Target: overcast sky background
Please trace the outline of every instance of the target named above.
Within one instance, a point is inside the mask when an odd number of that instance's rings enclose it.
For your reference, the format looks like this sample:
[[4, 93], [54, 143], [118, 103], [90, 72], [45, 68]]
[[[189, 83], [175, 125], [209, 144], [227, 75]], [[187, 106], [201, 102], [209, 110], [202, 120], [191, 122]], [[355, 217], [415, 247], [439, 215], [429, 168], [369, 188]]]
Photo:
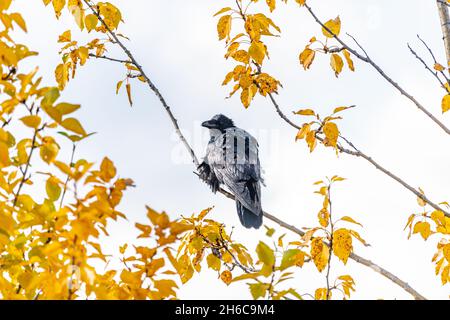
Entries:
[[[128, 46], [167, 99], [198, 156], [203, 156], [209, 134], [200, 128], [200, 123], [218, 113], [223, 113], [234, 119], [237, 125], [252, 132], [260, 141], [261, 162], [264, 167], [267, 187], [263, 189], [263, 206], [265, 210], [298, 227], [315, 226], [322, 199], [313, 194], [315, 181], [337, 174], [348, 179], [334, 188], [334, 214], [351, 216], [365, 225], [360, 232], [371, 245], [370, 249], [355, 244], [356, 252], [394, 273], [428, 298], [445, 299], [449, 297], [449, 287], [442, 287], [431, 262], [438, 238], [430, 238], [426, 243], [417, 236], [407, 241], [407, 233], [403, 229], [410, 214], [419, 210], [414, 196], [363, 160], [344, 155], [337, 157], [332, 150], [320, 147], [311, 155], [304, 142], [294, 143], [295, 131], [280, 119], [267, 99], [257, 97], [248, 110], [243, 109], [238, 97], [224, 100], [231, 88], [220, 86], [225, 74], [234, 67], [233, 61], [224, 61], [225, 45], [217, 40], [215, 11], [235, 1], [179, 0], [115, 0], [126, 22], [119, 29], [131, 39]], [[415, 187], [422, 187], [435, 202], [450, 200], [448, 137], [410, 102], [400, 95], [370, 67], [355, 60], [357, 72], [352, 73], [346, 68], [337, 80], [329, 67], [329, 57], [318, 55], [310, 71], [304, 72], [298, 62], [298, 54], [313, 35], [321, 37], [321, 30], [308, 14], [291, 0], [289, 5], [280, 4], [271, 17], [282, 28], [282, 36], [268, 41], [271, 59], [265, 63], [265, 70], [284, 83], [277, 98], [284, 111], [299, 124], [306, 120], [292, 116], [292, 111], [311, 106], [325, 116], [338, 106], [356, 104], [356, 108], [345, 113], [340, 125], [341, 132], [362, 150]], [[115, 96], [115, 84], [125, 76], [124, 69], [119, 65], [102, 61], [90, 61], [69, 84], [62, 97], [64, 101], [83, 104], [78, 116], [87, 130], [99, 133], [79, 146], [77, 156], [99, 162], [105, 154], [114, 161], [121, 176], [133, 178], [138, 187], [126, 193], [121, 209], [130, 218], [130, 223], [122, 222], [111, 225], [111, 237], [104, 241], [111, 253], [123, 242], [133, 242], [135, 237], [134, 222], [145, 222], [145, 205], [168, 212], [173, 218], [194, 213], [214, 205], [211, 217], [235, 228], [233, 237], [253, 251], [259, 240], [269, 241], [262, 231], [245, 230], [239, 223], [233, 202], [213, 193], [192, 174], [194, 168], [175, 135], [169, 119], [158, 101], [145, 85], [136, 82], [133, 86], [134, 107], [130, 109], [124, 92]], [[444, 52], [435, 1], [311, 0], [310, 4], [323, 21], [341, 15], [343, 33], [348, 32], [355, 36], [379, 65], [445, 123], [450, 126], [450, 115], [440, 116], [440, 102], [444, 92], [409, 52], [406, 45], [408, 41], [428, 60], [426, 52], [415, 36], [419, 33], [445, 66]], [[28, 22], [29, 34], [17, 36], [41, 55], [32, 59], [49, 85], [54, 84], [53, 70], [60, 61], [57, 36], [68, 28], [75, 30], [75, 22], [66, 12], [60, 21], [55, 20], [52, 7], [45, 8], [40, 1], [20, 0], [16, 2]], [[350, 274], [356, 279], [355, 299], [410, 299], [408, 294], [375, 272], [350, 260], [347, 266], [335, 261], [332, 275]], [[245, 283], [225, 287], [214, 272], [204, 270], [179, 291], [179, 298], [234, 299], [251, 298]], [[324, 276], [309, 266], [301, 270], [292, 285], [304, 294], [325, 285]], [[62, 158], [69, 158], [70, 146], [66, 145]], [[111, 50], [108, 55], [121, 58], [121, 52]], [[88, 39], [73, 32], [75, 39]], [[268, 226], [277, 226], [266, 220]]]

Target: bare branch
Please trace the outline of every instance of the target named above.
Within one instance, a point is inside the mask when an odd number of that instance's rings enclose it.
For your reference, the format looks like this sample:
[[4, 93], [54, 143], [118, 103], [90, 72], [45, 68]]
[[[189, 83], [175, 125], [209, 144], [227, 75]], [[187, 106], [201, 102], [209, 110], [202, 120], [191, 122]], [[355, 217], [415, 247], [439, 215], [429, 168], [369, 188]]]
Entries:
[[438, 81], [441, 85], [448, 93], [450, 92], [448, 88], [446, 87], [444, 83], [439, 76], [439, 73], [430, 68], [427, 63], [415, 52], [409, 44], [407, 44], [408, 47], [412, 54], [424, 65], [425, 69], [429, 71]]
[[89, 56], [94, 58], [107, 60], [120, 63], [123, 64], [131, 63], [131, 61], [129, 60], [125, 60], [113, 58], [103, 55], [100, 56], [90, 53]]
[[450, 129], [448, 128], [438, 119], [430, 112], [415, 98], [405, 90], [396, 82], [392, 78], [386, 74], [384, 70], [380, 67], [369, 57], [367, 53], [354, 37], [350, 36], [357, 44], [360, 49], [364, 52], [364, 55], [360, 54], [359, 52], [352, 48], [343, 41], [340, 37], [336, 35], [326, 26], [321, 21], [315, 14], [310, 7], [306, 3], [305, 6], [311, 15], [319, 25], [320, 25], [328, 32], [333, 35], [334, 39], [340, 43], [345, 49], [354, 55], [360, 60], [369, 64], [387, 81], [394, 87], [403, 95], [417, 106], [417, 108], [430, 118], [433, 121], [446, 133], [450, 135]]
[[437, 0], [437, 5], [442, 31], [445, 50], [448, 66], [450, 65], [450, 19], [448, 7], [448, 3], [441, 1]]

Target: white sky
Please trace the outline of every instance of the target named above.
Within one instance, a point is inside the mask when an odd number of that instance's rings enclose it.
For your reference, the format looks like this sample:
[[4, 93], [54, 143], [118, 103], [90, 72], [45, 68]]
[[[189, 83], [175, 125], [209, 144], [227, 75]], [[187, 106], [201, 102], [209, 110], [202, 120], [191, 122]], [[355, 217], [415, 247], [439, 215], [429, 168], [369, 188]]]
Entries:
[[[258, 97], [246, 111], [236, 97], [225, 101], [230, 88], [220, 87], [221, 81], [234, 64], [223, 59], [224, 44], [217, 41], [215, 11], [235, 1], [179, 0], [114, 0], [125, 16], [121, 31], [132, 39], [127, 44], [167, 99], [199, 157], [203, 155], [208, 135], [198, 125], [216, 113], [223, 113], [234, 119], [237, 125], [255, 133], [260, 142], [267, 187], [263, 191], [263, 206], [265, 210], [298, 227], [315, 225], [321, 199], [313, 194], [315, 181], [336, 174], [348, 178], [334, 190], [335, 213], [349, 215], [365, 225], [360, 232], [373, 247], [367, 249], [356, 244], [356, 253], [374, 261], [409, 283], [428, 298], [444, 299], [449, 297], [449, 287], [442, 287], [431, 262], [438, 239], [432, 238], [425, 242], [417, 237], [409, 240], [403, 229], [409, 215], [418, 209], [415, 197], [395, 182], [383, 175], [363, 160], [343, 155], [337, 158], [331, 149], [318, 148], [311, 156], [304, 142], [294, 143], [295, 132], [279, 118], [268, 100]], [[87, 130], [99, 133], [79, 146], [78, 156], [97, 161], [106, 155], [113, 159], [122, 177], [133, 177], [138, 187], [126, 193], [121, 208], [131, 220], [112, 225], [112, 236], [105, 245], [112, 249], [135, 238], [134, 221], [145, 221], [145, 205], [169, 212], [173, 217], [192, 214], [215, 204], [211, 217], [235, 227], [234, 238], [253, 251], [259, 239], [268, 242], [263, 232], [247, 231], [239, 225], [233, 202], [214, 194], [192, 174], [193, 169], [177, 139], [168, 118], [158, 101], [145, 85], [133, 85], [134, 108], [129, 107], [125, 94], [115, 95], [115, 83], [125, 76], [121, 66], [99, 61], [92, 61], [80, 70], [63, 94], [63, 100], [84, 105], [78, 115]], [[266, 62], [266, 70], [281, 81], [284, 87], [277, 98], [285, 113], [309, 106], [325, 114], [337, 106], [356, 104], [357, 108], [345, 113], [340, 126], [342, 133], [369, 155], [416, 187], [421, 186], [434, 201], [449, 200], [448, 138], [407, 100], [401, 96], [372, 69], [355, 60], [357, 73], [350, 73], [347, 68], [337, 80], [329, 67], [328, 57], [318, 56], [310, 71], [306, 72], [299, 66], [298, 55], [312, 35], [321, 36], [321, 31], [304, 9], [299, 9], [292, 0], [290, 5], [281, 4], [271, 17], [282, 29], [282, 37], [269, 40], [271, 60]], [[405, 43], [410, 42], [426, 57], [425, 52], [418, 42], [416, 33], [427, 41], [441, 61], [445, 64], [438, 17], [434, 1], [321, 0], [308, 2], [323, 20], [340, 15], [343, 22], [342, 31], [353, 34], [381, 66], [430, 110], [450, 126], [450, 115], [440, 116], [440, 103], [443, 93], [434, 80], [410, 54]], [[54, 84], [53, 70], [59, 62], [57, 38], [62, 31], [76, 26], [67, 13], [60, 22], [53, 18], [52, 8], [44, 8], [41, 1], [19, 0], [16, 5], [24, 14], [28, 22], [29, 34], [19, 36], [31, 49], [41, 52], [32, 62], [39, 65], [47, 83]], [[352, 274], [357, 284], [356, 299], [410, 299], [409, 295], [375, 272], [351, 261], [344, 269], [341, 263], [335, 261], [333, 275]], [[226, 286], [216, 279], [216, 273], [204, 270], [179, 291], [179, 298], [232, 299], [251, 298], [245, 284]], [[310, 266], [301, 270], [292, 285], [302, 293], [324, 286], [324, 277]], [[109, 56], [121, 57], [119, 51], [110, 51]], [[70, 148], [66, 145], [64, 156], [68, 159]], [[300, 124], [304, 119], [291, 117]]]

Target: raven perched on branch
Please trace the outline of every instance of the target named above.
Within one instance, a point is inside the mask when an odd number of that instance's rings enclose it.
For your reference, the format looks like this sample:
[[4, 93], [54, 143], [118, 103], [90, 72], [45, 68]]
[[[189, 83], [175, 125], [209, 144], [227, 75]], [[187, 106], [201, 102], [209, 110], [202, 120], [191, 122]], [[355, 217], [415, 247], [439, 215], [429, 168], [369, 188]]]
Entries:
[[202, 126], [209, 129], [211, 138], [208, 144], [205, 158], [198, 168], [200, 174], [200, 178], [209, 185], [214, 193], [218, 191], [221, 185], [225, 185], [234, 195], [236, 199], [237, 212], [241, 223], [244, 227], [258, 229], [262, 224], [263, 215], [261, 203], [261, 183], [263, 183], [258, 152], [258, 144], [257, 140], [245, 131], [235, 126], [232, 120], [220, 114], [215, 116], [210, 120], [203, 122]]

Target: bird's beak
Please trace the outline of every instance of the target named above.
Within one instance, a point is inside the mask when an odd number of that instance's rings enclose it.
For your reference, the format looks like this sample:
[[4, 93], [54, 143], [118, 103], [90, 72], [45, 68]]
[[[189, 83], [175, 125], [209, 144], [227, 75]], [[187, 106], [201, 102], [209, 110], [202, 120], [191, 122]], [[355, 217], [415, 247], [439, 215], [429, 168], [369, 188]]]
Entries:
[[216, 128], [217, 128], [217, 125], [216, 121], [212, 120], [209, 120], [202, 123], [202, 125], [203, 127], [211, 129]]

